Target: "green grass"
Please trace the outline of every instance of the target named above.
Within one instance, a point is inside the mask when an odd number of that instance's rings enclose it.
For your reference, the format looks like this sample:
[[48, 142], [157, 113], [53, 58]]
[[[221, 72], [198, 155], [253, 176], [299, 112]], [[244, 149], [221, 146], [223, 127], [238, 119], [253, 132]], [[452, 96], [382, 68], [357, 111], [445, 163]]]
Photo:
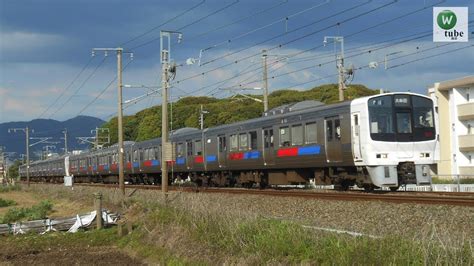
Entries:
[[[319, 232], [304, 228], [298, 223], [262, 218], [243, 220], [227, 220], [223, 217], [208, 215], [193, 215], [179, 209], [163, 206], [156, 207], [149, 209], [149, 219], [147, 219], [147, 227], [154, 223], [163, 231], [177, 226], [188, 234], [190, 238], [210, 250], [231, 258], [252, 258], [245, 263], [256, 264], [278, 263], [291, 264], [297, 264], [303, 262], [309, 262], [319, 264], [352, 265], [381, 265], [390, 264], [405, 265], [412, 264], [416, 265], [431, 264], [472, 264], [471, 250], [467, 241], [460, 249], [452, 249], [436, 244], [430, 244], [428, 248], [425, 243], [394, 236], [381, 238], [356, 237]], [[136, 241], [140, 241], [143, 237], [138, 237]]]
[[78, 246], [101, 246], [112, 245], [119, 240], [116, 229], [114, 228], [109, 228], [109, 229], [86, 231], [80, 231], [76, 233], [56, 232], [40, 235], [35, 233], [31, 233], [24, 235], [19, 235], [12, 237], [8, 237], [2, 238], [2, 242], [0, 246], [6, 246], [13, 247], [17, 249], [34, 250], [44, 250], [53, 249], [56, 247], [61, 247], [61, 248]]
[[[433, 177], [432, 180], [432, 184], [458, 184], [458, 182], [457, 178], [445, 178]], [[474, 184], [474, 178], [461, 178], [459, 182], [461, 184]]]
[[16, 202], [12, 200], [4, 199], [0, 198], [0, 207], [6, 207], [16, 205]]
[[13, 185], [0, 186], [0, 193], [8, 192], [13, 191], [19, 191], [21, 190], [21, 186], [17, 184]]
[[19, 221], [45, 219], [51, 211], [53, 207], [52, 203], [48, 201], [41, 201], [39, 204], [35, 205], [30, 208], [15, 208], [9, 209], [5, 215], [0, 219], [0, 223], [11, 223]]

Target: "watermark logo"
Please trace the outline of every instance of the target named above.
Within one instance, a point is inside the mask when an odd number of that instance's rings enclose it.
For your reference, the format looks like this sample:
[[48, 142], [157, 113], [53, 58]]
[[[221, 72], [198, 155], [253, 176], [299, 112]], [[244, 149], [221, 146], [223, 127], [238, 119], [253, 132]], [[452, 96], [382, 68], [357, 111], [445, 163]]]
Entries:
[[433, 42], [467, 42], [469, 33], [468, 28], [468, 7], [433, 7]]

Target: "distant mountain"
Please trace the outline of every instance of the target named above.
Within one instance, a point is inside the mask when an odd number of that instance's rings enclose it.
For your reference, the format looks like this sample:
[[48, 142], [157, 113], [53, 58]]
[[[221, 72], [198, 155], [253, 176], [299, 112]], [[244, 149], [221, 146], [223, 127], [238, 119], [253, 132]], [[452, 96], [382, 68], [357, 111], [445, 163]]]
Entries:
[[[0, 146], [4, 146], [7, 152], [16, 152], [16, 157], [25, 153], [25, 135], [23, 131], [18, 131], [15, 133], [9, 133], [7, 129], [14, 128], [25, 128], [27, 125], [33, 132], [30, 131], [30, 137], [34, 138], [41, 137], [52, 137], [51, 142], [59, 142], [54, 144], [40, 144], [30, 147], [30, 156], [34, 157], [36, 153], [40, 153], [45, 145], [54, 145], [52, 152], [62, 153], [64, 148], [63, 131], [66, 128], [68, 132], [68, 150], [74, 150], [85, 149], [89, 147], [89, 144], [80, 144], [76, 138], [77, 137], [83, 137], [92, 136], [91, 131], [92, 130], [103, 125], [105, 121], [94, 117], [86, 116], [77, 116], [77, 117], [62, 122], [57, 120], [47, 119], [37, 119], [27, 122], [12, 122], [0, 123]], [[30, 139], [30, 144], [34, 143], [38, 140]]]

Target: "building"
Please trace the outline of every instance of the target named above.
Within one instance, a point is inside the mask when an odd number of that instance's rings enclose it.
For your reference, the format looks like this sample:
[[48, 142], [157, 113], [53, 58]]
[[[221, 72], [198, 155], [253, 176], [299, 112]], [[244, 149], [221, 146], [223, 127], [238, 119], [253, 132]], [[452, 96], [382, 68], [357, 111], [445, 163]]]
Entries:
[[440, 150], [439, 148], [439, 159], [437, 172], [439, 176], [451, 176], [455, 175], [470, 176], [474, 177], [474, 76], [469, 76], [458, 79], [440, 82], [435, 83], [433, 87], [429, 89], [429, 94], [437, 102], [437, 106]]

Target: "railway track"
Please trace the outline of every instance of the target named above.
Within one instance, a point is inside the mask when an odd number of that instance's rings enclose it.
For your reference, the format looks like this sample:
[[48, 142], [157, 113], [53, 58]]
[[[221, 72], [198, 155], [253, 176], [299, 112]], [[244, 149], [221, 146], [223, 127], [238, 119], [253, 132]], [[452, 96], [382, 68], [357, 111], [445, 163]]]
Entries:
[[[178, 191], [198, 193], [223, 193], [232, 194], [255, 195], [262, 195], [284, 197], [296, 197], [312, 199], [338, 200], [357, 201], [378, 201], [400, 203], [435, 204], [442, 205], [453, 205], [474, 207], [474, 193], [464, 192], [392, 192], [367, 193], [358, 191], [349, 191], [345, 192], [325, 190], [326, 191], [302, 190], [283, 190], [267, 189], [263, 190], [253, 189], [229, 188], [215, 188], [193, 187], [180, 187], [172, 186], [169, 191]], [[125, 187], [129, 189], [161, 190], [161, 186], [147, 185], [126, 185]], [[103, 187], [110, 188], [118, 188], [117, 184], [75, 184], [75, 186]]]

